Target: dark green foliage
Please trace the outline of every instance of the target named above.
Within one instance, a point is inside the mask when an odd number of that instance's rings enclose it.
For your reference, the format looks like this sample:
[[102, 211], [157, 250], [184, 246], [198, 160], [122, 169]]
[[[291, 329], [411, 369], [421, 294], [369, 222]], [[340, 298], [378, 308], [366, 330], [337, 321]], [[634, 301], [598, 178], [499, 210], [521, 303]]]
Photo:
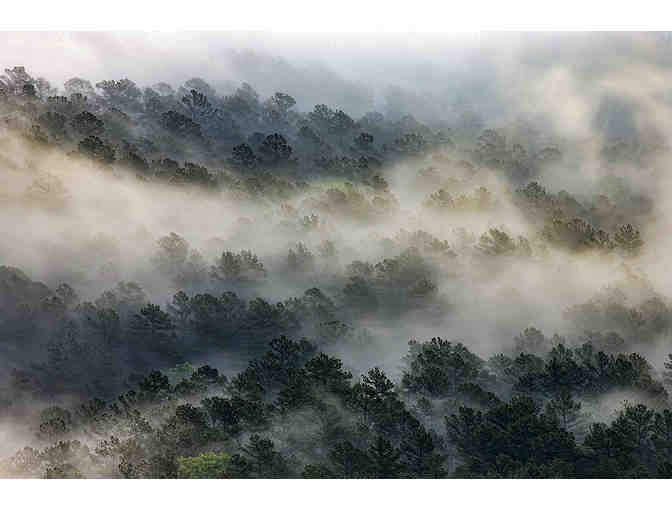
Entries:
[[245, 303], [232, 293], [226, 293], [219, 299], [214, 296], [209, 294], [198, 294], [192, 297], [189, 303], [188, 308], [185, 312], [190, 319], [192, 325], [196, 333], [203, 337], [221, 337], [226, 335], [235, 330], [238, 326], [237, 319], [245, 312], [246, 308]]
[[378, 435], [375, 441], [369, 448], [368, 454], [371, 471], [376, 478], [398, 478], [403, 471], [404, 467], [400, 461], [401, 453], [398, 449], [394, 448], [390, 442]]
[[602, 423], [593, 424], [584, 442], [591, 454], [590, 476], [606, 478], [639, 477], [669, 477], [668, 453], [671, 446], [669, 432], [670, 411], [666, 409], [658, 413], [642, 404], [630, 404], [626, 402], [616, 419], [609, 425]]
[[[471, 477], [510, 477], [523, 470], [532, 471], [575, 462], [578, 455], [574, 437], [558, 425], [557, 421], [542, 414], [539, 406], [530, 397], [515, 397], [511, 402], [502, 404], [484, 413], [462, 406], [457, 413], [446, 418], [448, 438], [456, 444], [458, 452], [464, 464], [458, 468], [457, 473], [462, 476]], [[565, 476], [571, 473], [569, 465]]]
[[443, 478], [447, 473], [443, 466], [446, 456], [440, 453], [437, 437], [423, 427], [416, 420], [412, 419], [410, 425], [407, 429], [402, 437], [400, 448], [401, 455], [402, 469], [404, 476], [415, 478]]
[[172, 301], [168, 304], [167, 308], [169, 312], [180, 326], [185, 327], [189, 318], [192, 313], [191, 301], [188, 295], [184, 291], [180, 291], [173, 296]]
[[578, 418], [581, 407], [581, 403], [574, 400], [570, 392], [565, 389], [560, 392], [559, 395], [553, 398], [547, 403], [546, 410], [547, 414], [553, 417], [565, 428], [567, 428], [573, 424]]
[[252, 395], [257, 395], [261, 392], [284, 385], [288, 384], [297, 371], [310, 357], [315, 351], [315, 347], [304, 340], [295, 343], [284, 336], [270, 341], [270, 350], [260, 359], [252, 361], [247, 369], [236, 376], [232, 382], [234, 387], [239, 391]]
[[371, 150], [374, 141], [374, 137], [371, 133], [361, 132], [355, 139], [354, 137], [354, 142], [357, 148], [361, 150]]
[[322, 132], [337, 135], [341, 142], [346, 133], [347, 133], [355, 127], [355, 121], [341, 110], [334, 110], [323, 104], [315, 106], [313, 111], [309, 113], [308, 117], [318, 130]]
[[86, 326], [94, 330], [100, 337], [104, 344], [110, 345], [118, 342], [120, 331], [120, 317], [117, 311], [111, 308], [104, 308], [98, 307], [89, 302], [85, 302], [78, 305], [75, 310], [82, 318]]
[[70, 125], [75, 132], [80, 135], [85, 136], [99, 135], [103, 133], [104, 129], [104, 122], [89, 111], [84, 111], [71, 118]]
[[241, 169], [252, 169], [256, 167], [258, 163], [258, 159], [249, 145], [245, 143], [233, 147], [232, 152], [232, 156], [228, 161], [234, 166]]
[[286, 478], [290, 476], [291, 472], [286, 459], [274, 449], [274, 442], [255, 434], [251, 436], [247, 445], [241, 449], [246, 454], [251, 470], [251, 474], [256, 478]]
[[311, 383], [304, 370], [291, 370], [287, 372], [286, 379], [281, 390], [278, 392], [277, 405], [282, 412], [286, 413], [300, 409], [314, 404], [315, 400]]
[[211, 267], [211, 277], [225, 282], [232, 281], [237, 281], [254, 280], [264, 278], [266, 274], [263, 263], [251, 251], [243, 250], [236, 254], [225, 250], [215, 265]]
[[313, 384], [317, 384], [330, 392], [337, 394], [344, 394], [348, 392], [350, 388], [349, 382], [352, 377], [351, 373], [343, 370], [342, 365], [342, 360], [328, 356], [320, 352], [317, 356], [309, 360], [305, 365], [306, 374]]
[[456, 394], [460, 386], [466, 383], [474, 382], [483, 376], [484, 361], [473, 354], [460, 343], [454, 344], [440, 338], [433, 338], [430, 342], [420, 343], [413, 341], [409, 342], [409, 353], [406, 357], [407, 368], [402, 377], [402, 385], [410, 391], [436, 397], [448, 396]]
[[484, 390], [480, 385], [473, 383], [464, 383], [457, 387], [457, 397], [461, 400], [480, 408], [490, 408], [498, 405], [502, 402], [494, 393]]
[[153, 371], [142, 381], [139, 383], [139, 387], [142, 391], [152, 395], [158, 394], [161, 391], [168, 391], [170, 387], [167, 377], [157, 371]]
[[189, 118], [175, 111], [172, 110], [161, 114], [162, 124], [166, 130], [179, 137], [189, 138], [199, 140], [203, 137], [200, 125]]
[[80, 141], [78, 145], [78, 149], [80, 154], [102, 164], [112, 164], [115, 160], [115, 156], [114, 149], [108, 145], [105, 144], [101, 139], [96, 136], [88, 136], [88, 137]]
[[291, 156], [293, 149], [282, 135], [276, 133], [266, 137], [260, 147], [259, 150], [262, 155], [265, 164], [278, 165], [288, 162]]
[[223, 429], [227, 434], [234, 435], [240, 431], [240, 423], [241, 419], [234, 406], [230, 400], [221, 398], [215, 396], [204, 400], [201, 402], [214, 426]]
[[338, 477], [347, 478], [368, 478], [371, 470], [371, 461], [367, 453], [354, 446], [351, 442], [346, 441], [336, 445], [329, 453], [329, 458], [335, 469], [335, 473]]
[[154, 305], [150, 303], [141, 308], [139, 313], [133, 315], [129, 324], [129, 331], [134, 340], [146, 349], [159, 351], [176, 359], [180, 358], [175, 349], [175, 326], [169, 314], [163, 311], [158, 305]]
[[553, 394], [566, 390], [579, 392], [586, 395], [599, 395], [618, 389], [628, 389], [636, 391], [653, 400], [663, 401], [667, 399], [667, 392], [659, 382], [654, 379], [652, 369], [646, 360], [636, 353], [628, 354], [608, 355], [600, 351], [595, 351], [591, 344], [586, 344], [572, 351], [561, 344], [552, 349], [544, 366], [523, 374], [516, 385], [518, 389], [527, 392], [539, 392], [545, 394]]

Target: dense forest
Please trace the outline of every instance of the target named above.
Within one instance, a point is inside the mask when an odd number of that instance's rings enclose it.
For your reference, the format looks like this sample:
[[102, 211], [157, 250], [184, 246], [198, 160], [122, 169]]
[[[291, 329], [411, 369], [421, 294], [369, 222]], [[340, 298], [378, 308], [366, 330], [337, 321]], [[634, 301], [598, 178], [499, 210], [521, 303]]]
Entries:
[[59, 87], [17, 64], [0, 76], [0, 476], [14, 478], [666, 478], [672, 476], [672, 302], [666, 288], [669, 147], [663, 131], [637, 125], [626, 133], [619, 131], [627, 116], [618, 105], [597, 110], [596, 136], [580, 140], [563, 137], [544, 120], [532, 117], [490, 121], [475, 104], [459, 103], [451, 120], [427, 119], [406, 105], [356, 116], [337, 104], [317, 104], [305, 111], [292, 89], [262, 95], [248, 82], [222, 89], [197, 76], [183, 83], [144, 85], [122, 76], [96, 82], [74, 76]]

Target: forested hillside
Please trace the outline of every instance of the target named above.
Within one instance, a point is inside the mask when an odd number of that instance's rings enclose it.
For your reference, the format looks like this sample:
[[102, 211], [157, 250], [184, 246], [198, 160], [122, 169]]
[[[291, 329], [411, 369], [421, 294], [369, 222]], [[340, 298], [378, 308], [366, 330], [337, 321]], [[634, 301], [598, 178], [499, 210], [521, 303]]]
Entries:
[[495, 122], [478, 113], [478, 105], [460, 105], [451, 120], [417, 120], [414, 110], [353, 115], [337, 104], [318, 104], [306, 111], [290, 89], [263, 96], [248, 82], [223, 90], [196, 76], [181, 84], [139, 84], [124, 76], [92, 83], [83, 75], [57, 85], [18, 65], [0, 79], [0, 476], [23, 478], [270, 478], [669, 477], [672, 473], [672, 343], [672, 305], [665, 260], [669, 252], [669, 147], [663, 132], [607, 136], [621, 114], [601, 109], [600, 136], [568, 139], [534, 116]]

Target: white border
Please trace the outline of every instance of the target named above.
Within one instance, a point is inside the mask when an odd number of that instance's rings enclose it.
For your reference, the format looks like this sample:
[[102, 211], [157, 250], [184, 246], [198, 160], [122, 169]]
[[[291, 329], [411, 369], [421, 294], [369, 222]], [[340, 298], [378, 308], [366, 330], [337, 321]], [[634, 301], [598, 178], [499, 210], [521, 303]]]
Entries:
[[451, 2], [446, 0], [330, 0], [259, 0], [253, 1], [200, 0], [193, 2], [179, 2], [151, 0], [63, 0], [50, 2], [38, 0], [27, 1], [5, 0], [0, 18], [0, 30], [227, 30], [317, 33], [373, 32], [437, 33], [493, 30], [670, 30], [672, 21], [666, 14], [670, 9], [662, 0], [640, 0], [636, 2], [620, 0], [463, 0]]

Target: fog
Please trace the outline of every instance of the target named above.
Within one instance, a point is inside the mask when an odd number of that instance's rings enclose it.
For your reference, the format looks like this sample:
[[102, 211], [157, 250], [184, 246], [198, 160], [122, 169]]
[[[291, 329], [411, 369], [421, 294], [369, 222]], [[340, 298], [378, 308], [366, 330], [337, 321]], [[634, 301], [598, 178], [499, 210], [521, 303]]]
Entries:
[[[409, 341], [439, 337], [463, 344], [482, 360], [527, 352], [544, 358], [558, 343], [575, 349], [587, 342], [613, 356], [634, 351], [646, 358], [657, 385], [671, 351], [668, 254], [672, 188], [668, 174], [671, 113], [669, 37], [662, 33], [517, 34], [486, 33], [445, 36], [236, 33], [231, 32], [0, 33], [4, 77], [0, 107], [0, 321], [6, 341], [2, 344], [3, 458], [28, 445], [45, 448], [54, 438], [77, 438], [92, 448], [111, 431], [85, 434], [75, 427], [52, 437], [40, 428], [43, 408], [55, 405], [73, 409], [92, 398], [115, 399], [152, 370], [173, 371], [180, 363], [209, 364], [232, 380], [278, 336], [305, 338], [326, 353], [339, 358], [356, 379], [377, 365], [396, 383], [411, 408], [425, 398], [447, 414], [457, 409], [448, 397], [412, 392], [407, 384]], [[578, 396], [595, 421], [612, 421], [625, 398], [662, 406], [640, 382], [632, 387], [611, 387]], [[297, 447], [297, 462], [309, 463], [310, 455], [286, 436], [310, 429], [304, 410], [271, 422], [266, 430], [285, 454]], [[504, 401], [520, 393], [520, 384], [495, 383], [492, 378], [478, 383]], [[165, 409], [150, 401], [137, 404], [154, 428], [162, 426]], [[63, 84], [75, 76], [97, 86], [78, 98]], [[421, 419], [429, 429], [442, 434], [443, 418], [438, 411]], [[183, 318], [173, 297], [184, 290], [191, 310]], [[334, 410], [346, 423], [354, 422], [356, 413], [340, 402]], [[230, 439], [229, 454], [250, 438], [247, 431]], [[98, 82], [124, 78], [134, 83], [107, 89]], [[156, 304], [168, 314], [148, 319], [147, 303]], [[198, 403], [211, 389], [176, 401]], [[93, 470], [96, 476], [119, 476], [108, 467]], [[589, 432], [585, 422], [574, 431], [581, 441]], [[115, 329], [102, 319], [113, 310]], [[276, 91], [292, 97], [284, 107]], [[21, 65], [31, 76], [16, 79]], [[331, 108], [322, 118], [317, 104]], [[203, 453], [192, 446], [181, 455]]]

